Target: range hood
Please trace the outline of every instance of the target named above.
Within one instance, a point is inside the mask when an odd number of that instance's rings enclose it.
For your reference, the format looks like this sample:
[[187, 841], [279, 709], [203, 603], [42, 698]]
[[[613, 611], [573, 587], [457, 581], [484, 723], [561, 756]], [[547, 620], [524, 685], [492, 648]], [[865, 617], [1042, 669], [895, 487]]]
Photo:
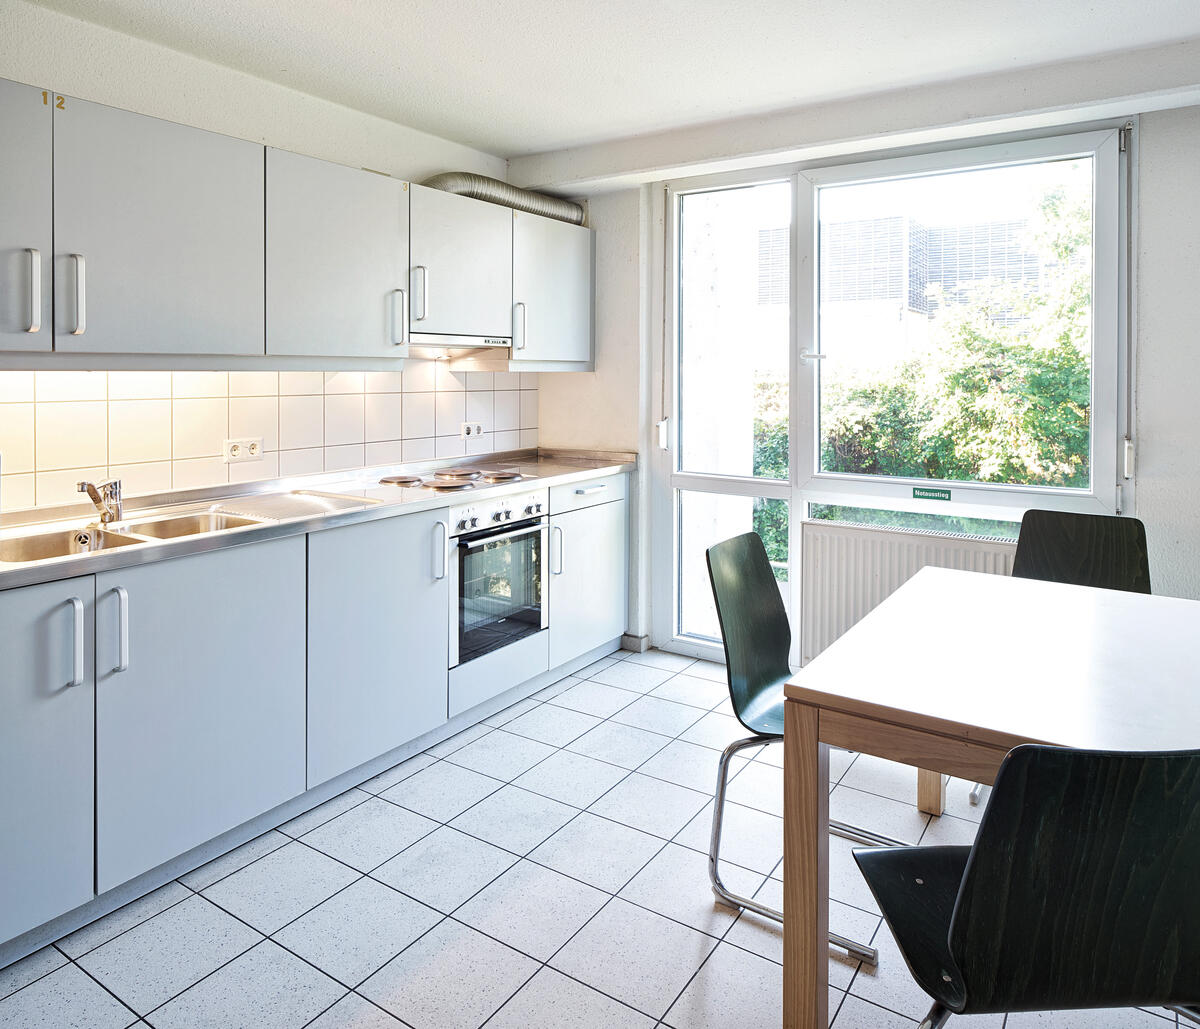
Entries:
[[511, 354], [512, 337], [487, 337], [411, 332], [408, 353], [410, 357], [435, 360], [448, 360], [452, 363], [467, 359], [507, 362]]

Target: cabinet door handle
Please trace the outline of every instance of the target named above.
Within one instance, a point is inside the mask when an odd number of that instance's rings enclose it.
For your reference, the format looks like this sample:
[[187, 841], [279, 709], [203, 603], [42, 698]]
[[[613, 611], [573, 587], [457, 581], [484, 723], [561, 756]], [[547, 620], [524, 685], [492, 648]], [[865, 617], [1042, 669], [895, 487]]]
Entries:
[[435, 524], [441, 531], [441, 538], [440, 543], [435, 549], [435, 563], [434, 580], [444, 579], [448, 572], [449, 526], [447, 522], [438, 520]]
[[71, 331], [71, 335], [82, 335], [86, 330], [86, 263], [83, 254], [70, 254], [74, 263], [75, 277], [75, 328]]
[[402, 346], [407, 342], [408, 326], [408, 295], [406, 290], [397, 289], [392, 292], [391, 329], [391, 341], [394, 346]]
[[125, 672], [129, 666], [129, 598], [127, 590], [123, 587], [118, 586], [113, 589], [118, 598], [118, 662], [113, 672]]
[[26, 252], [30, 257], [30, 315], [29, 326], [26, 331], [30, 333], [36, 333], [40, 331], [42, 298], [41, 287], [41, 259], [40, 250], [33, 248], [26, 248]]
[[80, 597], [72, 597], [69, 602], [72, 606], [73, 628], [73, 662], [72, 679], [68, 684], [70, 688], [84, 685], [84, 651], [85, 647], [84, 624], [84, 606]]
[[424, 266], [413, 266], [412, 273], [419, 273], [419, 290], [410, 276], [410, 288], [413, 294], [413, 305], [420, 313], [413, 312], [412, 321], [421, 321], [426, 319], [428, 315], [428, 269]]
[[527, 329], [526, 306], [523, 302], [517, 302], [514, 307], [520, 312], [520, 329], [519, 336], [516, 332], [516, 320], [514, 317], [514, 349], [521, 350], [525, 349], [527, 340]]
[[558, 555], [557, 568], [551, 567], [552, 574], [561, 575], [563, 571], [564, 563], [564, 538], [562, 526], [554, 526], [553, 530], [556, 535], [557, 543], [557, 553]]
[[583, 488], [579, 488], [575, 490], [575, 494], [579, 496], [587, 496], [602, 492], [608, 488], [606, 483]]

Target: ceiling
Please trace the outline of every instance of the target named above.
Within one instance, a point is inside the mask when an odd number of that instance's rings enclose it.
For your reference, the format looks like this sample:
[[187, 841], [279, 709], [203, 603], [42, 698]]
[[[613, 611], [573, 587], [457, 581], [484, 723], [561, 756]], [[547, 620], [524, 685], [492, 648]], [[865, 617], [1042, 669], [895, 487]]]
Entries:
[[407, 0], [40, 0], [48, 7], [507, 158], [869, 93], [1200, 37], [1200, 4], [1193, 0], [969, 0], [721, 0]]

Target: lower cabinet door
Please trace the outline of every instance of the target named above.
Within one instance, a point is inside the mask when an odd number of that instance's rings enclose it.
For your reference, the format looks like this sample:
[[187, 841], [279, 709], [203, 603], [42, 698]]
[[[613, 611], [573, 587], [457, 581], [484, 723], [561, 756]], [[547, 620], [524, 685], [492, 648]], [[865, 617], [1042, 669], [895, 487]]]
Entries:
[[551, 516], [549, 604], [550, 666], [554, 668], [622, 635], [626, 629], [628, 559], [628, 527], [627, 504], [622, 500]]
[[95, 693], [91, 659], [94, 582], [92, 575], [0, 592], [0, 944], [93, 898], [93, 710]]
[[308, 784], [311, 788], [426, 733], [447, 721], [449, 594], [446, 560], [448, 511], [441, 510], [394, 517], [312, 533], [309, 537]]
[[96, 844], [98, 889], [102, 893], [302, 793], [305, 788], [305, 538], [297, 537], [258, 543], [99, 574], [96, 580]]

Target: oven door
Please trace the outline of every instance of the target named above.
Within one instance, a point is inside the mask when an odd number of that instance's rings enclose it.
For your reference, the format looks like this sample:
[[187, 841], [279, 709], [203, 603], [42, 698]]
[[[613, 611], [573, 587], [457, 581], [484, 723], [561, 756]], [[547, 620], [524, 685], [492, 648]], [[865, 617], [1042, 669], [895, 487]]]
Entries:
[[459, 538], [452, 562], [454, 577], [452, 599], [457, 598], [457, 632], [451, 632], [449, 667], [456, 667], [546, 628], [548, 624], [544, 583], [547, 575], [548, 525], [543, 518], [485, 533], [477, 533]]

